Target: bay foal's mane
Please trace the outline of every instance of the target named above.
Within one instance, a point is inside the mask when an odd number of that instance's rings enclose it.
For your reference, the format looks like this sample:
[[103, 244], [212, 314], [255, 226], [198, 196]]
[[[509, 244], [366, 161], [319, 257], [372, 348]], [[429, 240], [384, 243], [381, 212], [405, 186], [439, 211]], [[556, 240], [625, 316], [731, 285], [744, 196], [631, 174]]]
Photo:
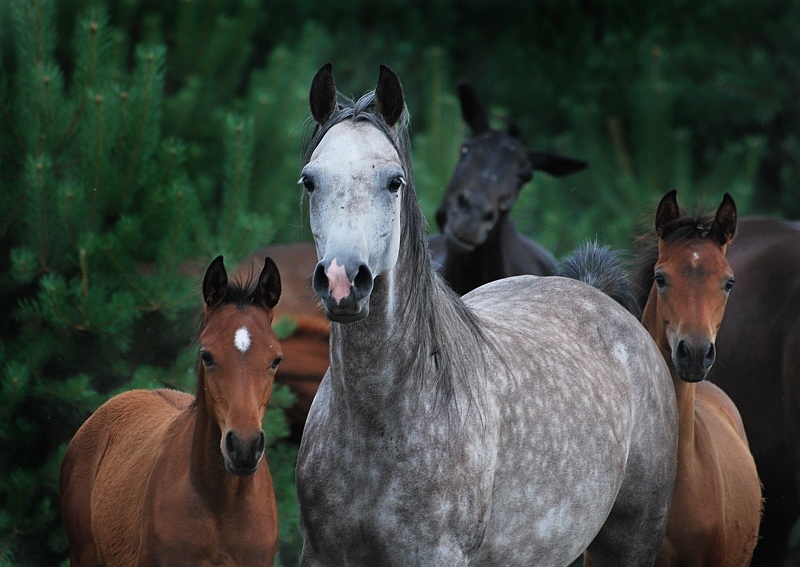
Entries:
[[[419, 206], [411, 168], [409, 134], [409, 115], [405, 107], [396, 126], [388, 126], [378, 111], [378, 103], [375, 91], [370, 91], [354, 101], [337, 92], [338, 108], [323, 125], [316, 124], [312, 118], [309, 123], [314, 125], [311, 135], [306, 137], [303, 165], [307, 164], [317, 146], [333, 126], [349, 120], [355, 122], [367, 121], [380, 130], [391, 143], [400, 157], [406, 178], [406, 185], [402, 200], [400, 249], [397, 265], [403, 267], [403, 272], [395, 277], [408, 283], [400, 286], [407, 295], [401, 300], [406, 309], [395, 325], [395, 334], [417, 338], [418, 351], [410, 367], [404, 373], [408, 376], [428, 377], [432, 373], [424, 370], [432, 364], [436, 391], [436, 403], [439, 408], [452, 409], [451, 419], [457, 419], [458, 414], [465, 415], [467, 408], [450, 407], [456, 388], [466, 393], [471, 405], [483, 397], [469, 378], [476, 368], [488, 369], [485, 353], [487, 342], [478, 321], [472, 312], [435, 271], [431, 260], [426, 236], [428, 224]], [[376, 278], [376, 287], [380, 286], [380, 278]]]
[[634, 294], [642, 312], [648, 300], [654, 281], [654, 268], [659, 258], [659, 241], [663, 240], [666, 244], [681, 240], [688, 240], [695, 241], [708, 237], [715, 217], [710, 213], [687, 212], [681, 209], [681, 216], [667, 224], [664, 228], [661, 237], [654, 230], [638, 236], [635, 244], [637, 249], [636, 260], [631, 269], [631, 290]]
[[194, 337], [194, 342], [198, 341], [210, 318], [217, 309], [223, 305], [234, 304], [241, 310], [248, 306], [258, 305], [257, 299], [258, 283], [258, 274], [251, 272], [247, 275], [238, 277], [228, 281], [225, 294], [218, 304], [207, 313], [204, 309], [199, 318], [199, 325]]

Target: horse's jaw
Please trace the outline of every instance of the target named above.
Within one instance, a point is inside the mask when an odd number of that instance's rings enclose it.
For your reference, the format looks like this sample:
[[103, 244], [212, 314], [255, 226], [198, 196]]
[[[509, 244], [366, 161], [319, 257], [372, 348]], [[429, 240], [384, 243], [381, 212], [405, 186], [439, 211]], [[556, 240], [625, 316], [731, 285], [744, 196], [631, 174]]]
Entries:
[[364, 320], [369, 315], [369, 302], [367, 297], [367, 301], [359, 308], [351, 310], [342, 310], [338, 304], [334, 308], [329, 307], [329, 303], [325, 301], [325, 314], [330, 321], [338, 323], [352, 323]]

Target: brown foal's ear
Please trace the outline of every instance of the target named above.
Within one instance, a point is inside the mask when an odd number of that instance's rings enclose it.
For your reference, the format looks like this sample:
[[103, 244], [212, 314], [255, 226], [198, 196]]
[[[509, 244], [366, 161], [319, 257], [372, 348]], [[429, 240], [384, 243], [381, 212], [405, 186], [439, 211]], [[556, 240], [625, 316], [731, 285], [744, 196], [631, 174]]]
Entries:
[[266, 257], [264, 266], [258, 279], [257, 296], [257, 300], [262, 304], [271, 309], [275, 307], [281, 295], [281, 284], [280, 275], [276, 264], [270, 257]]
[[709, 232], [709, 237], [721, 246], [726, 246], [734, 238], [737, 226], [737, 211], [734, 199], [727, 193], [725, 193], [723, 200], [716, 213], [713, 223]]
[[677, 190], [672, 190], [663, 197], [660, 202], [657, 209], [655, 223], [655, 228], [656, 232], [661, 239], [665, 238], [668, 233], [667, 231], [670, 224], [674, 221], [680, 218], [680, 209], [678, 205], [676, 196]]
[[223, 261], [223, 256], [220, 255], [214, 259], [207, 269], [203, 283], [203, 296], [206, 306], [210, 309], [215, 307], [221, 303], [225, 296], [227, 289], [228, 278]]
[[338, 108], [336, 93], [336, 89], [332, 74], [332, 63], [326, 63], [316, 73], [312, 81], [309, 96], [309, 100], [312, 116], [317, 123], [321, 125], [326, 123], [331, 116], [335, 113]]

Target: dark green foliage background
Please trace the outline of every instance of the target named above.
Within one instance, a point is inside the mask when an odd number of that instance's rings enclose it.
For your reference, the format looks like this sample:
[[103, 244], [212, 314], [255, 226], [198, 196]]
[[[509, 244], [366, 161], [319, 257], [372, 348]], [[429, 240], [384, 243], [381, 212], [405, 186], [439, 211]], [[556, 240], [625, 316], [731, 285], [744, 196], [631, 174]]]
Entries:
[[[551, 0], [524, 3], [441, 0], [332, 2], [275, 0], [0, 0], [0, 321], [0, 565], [52, 565], [65, 562], [67, 549], [58, 509], [58, 469], [66, 444], [85, 418], [110, 395], [135, 387], [194, 388], [192, 336], [199, 308], [199, 276], [210, 260], [222, 252], [229, 267], [258, 246], [310, 238], [296, 185], [310, 80], [319, 65], [331, 60], [337, 82], [346, 95], [358, 96], [375, 85], [379, 63], [390, 64], [402, 78], [411, 115], [414, 174], [422, 207], [430, 219], [452, 172], [465, 131], [454, 94], [458, 80], [472, 80], [498, 126], [516, 120], [529, 147], [556, 151], [589, 160], [589, 170], [560, 181], [539, 174], [523, 192], [513, 214], [519, 227], [561, 256], [588, 237], [628, 249], [664, 192], [676, 188], [682, 203], [714, 208], [726, 190], [735, 196], [741, 213], [800, 218], [800, 5], [792, 0], [631, 2]], [[278, 388], [264, 426], [272, 441], [268, 456], [281, 506], [281, 565], [295, 564], [299, 547], [293, 480], [294, 447], [288, 443], [280, 407], [291, 403], [291, 394]]]

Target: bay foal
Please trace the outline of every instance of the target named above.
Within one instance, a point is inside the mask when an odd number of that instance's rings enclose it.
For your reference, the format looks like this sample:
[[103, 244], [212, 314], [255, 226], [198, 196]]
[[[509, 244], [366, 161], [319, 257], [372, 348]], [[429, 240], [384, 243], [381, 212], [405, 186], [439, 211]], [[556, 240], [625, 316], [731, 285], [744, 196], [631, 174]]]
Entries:
[[168, 389], [129, 391], [114, 397], [100, 407], [75, 434], [62, 463], [60, 483], [62, 514], [70, 546], [70, 563], [73, 567], [128, 566], [272, 566], [277, 546], [277, 512], [272, 480], [263, 456], [265, 440], [261, 422], [271, 394], [274, 375], [283, 354], [271, 326], [275, 306], [282, 290], [276, 265], [268, 257], [256, 282], [229, 285], [221, 255], [208, 267], [203, 284], [204, 307], [199, 336], [196, 396]]
[[662, 199], [656, 212], [657, 259], [652, 270], [652, 286], [641, 321], [656, 341], [671, 371], [677, 399], [679, 423], [678, 466], [667, 532], [656, 562], [657, 566], [749, 566], [757, 541], [762, 507], [761, 486], [739, 412], [725, 392], [705, 379], [715, 359], [715, 340], [735, 278], [724, 254], [736, 231], [737, 213], [733, 199], [726, 194], [714, 217], [696, 217], [681, 215], [674, 190]]

